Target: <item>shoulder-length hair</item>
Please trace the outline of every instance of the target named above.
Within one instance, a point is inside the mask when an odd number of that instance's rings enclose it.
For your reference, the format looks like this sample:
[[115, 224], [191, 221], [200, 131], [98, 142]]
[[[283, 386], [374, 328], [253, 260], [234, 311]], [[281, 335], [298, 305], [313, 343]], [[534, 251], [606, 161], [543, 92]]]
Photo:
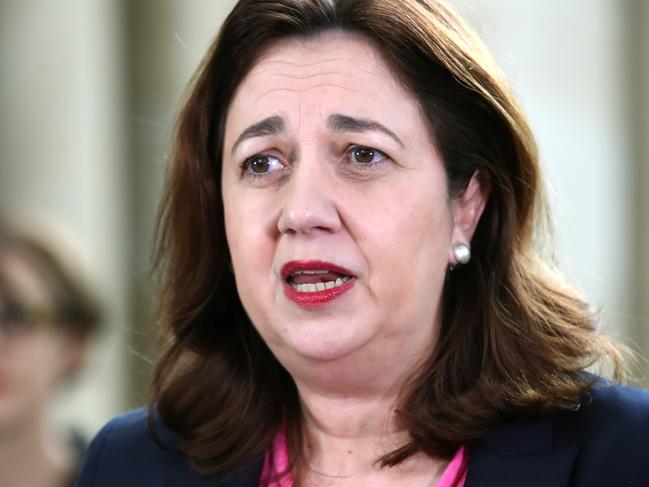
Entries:
[[617, 350], [595, 334], [595, 320], [587, 305], [536, 255], [535, 246], [547, 220], [536, 145], [526, 118], [501, 73], [476, 35], [444, 3], [432, 0], [242, 0], [237, 3], [200, 66], [179, 120], [170, 175], [159, 218], [157, 260], [163, 279], [162, 318], [171, 335], [170, 345], [158, 363], [151, 399], [161, 417], [181, 438], [181, 447], [201, 472], [226, 473], [256, 460], [272, 447], [272, 439], [282, 421], [286, 422], [289, 449], [297, 471], [303, 459], [302, 420], [295, 384], [253, 328], [237, 295], [225, 237], [220, 179], [225, 118], [235, 91], [260, 56], [278, 40], [290, 37], [310, 38], [330, 29], [358, 34], [369, 40], [421, 105], [446, 168], [451, 198], [461, 194], [476, 171], [490, 187], [490, 197], [472, 240], [472, 261], [449, 272], [443, 292], [439, 342], [424, 365], [404, 387], [397, 418], [410, 434], [411, 441], [380, 459], [382, 465], [396, 465], [419, 451], [434, 458], [450, 458], [459, 445], [471, 443], [503, 417], [546, 413], [575, 406], [592, 381], [583, 371], [606, 356], [619, 366]]

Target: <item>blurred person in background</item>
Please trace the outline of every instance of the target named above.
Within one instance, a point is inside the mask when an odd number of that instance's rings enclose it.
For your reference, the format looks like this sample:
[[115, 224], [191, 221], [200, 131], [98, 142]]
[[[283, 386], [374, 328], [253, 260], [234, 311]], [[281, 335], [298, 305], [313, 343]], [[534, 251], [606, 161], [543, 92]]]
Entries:
[[82, 367], [89, 337], [99, 325], [101, 314], [97, 298], [71, 250], [64, 247], [62, 242], [35, 230], [44, 228], [34, 222], [29, 227], [23, 223], [19, 225], [0, 218], [0, 487], [66, 487], [72, 484], [83, 455], [84, 443], [79, 436], [54, 425], [51, 416], [54, 400], [60, 391]]

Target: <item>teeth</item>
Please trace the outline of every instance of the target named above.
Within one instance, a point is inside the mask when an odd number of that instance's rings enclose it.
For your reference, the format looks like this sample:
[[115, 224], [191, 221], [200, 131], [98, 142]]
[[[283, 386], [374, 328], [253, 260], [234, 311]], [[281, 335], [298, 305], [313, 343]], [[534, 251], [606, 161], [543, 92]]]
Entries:
[[330, 271], [324, 270], [300, 270], [302, 271], [297, 271], [292, 274], [294, 275], [298, 275], [302, 274], [307, 275], [316, 275], [325, 274], [329, 272]]
[[345, 276], [338, 278], [334, 281], [315, 283], [295, 284], [291, 284], [292, 287], [299, 292], [306, 293], [312, 293], [326, 290], [341, 286], [344, 283], [350, 279], [350, 277]]

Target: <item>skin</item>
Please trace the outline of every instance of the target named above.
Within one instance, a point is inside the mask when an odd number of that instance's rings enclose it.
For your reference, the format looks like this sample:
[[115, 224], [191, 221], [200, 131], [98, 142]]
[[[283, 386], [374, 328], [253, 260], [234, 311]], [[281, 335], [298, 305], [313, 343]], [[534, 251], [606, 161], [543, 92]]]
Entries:
[[[442, 287], [449, 264], [453, 264], [452, 245], [470, 240], [484, 205], [486, 192], [475, 176], [463, 196], [453, 201], [448, 197], [445, 169], [417, 101], [399, 82], [372, 45], [360, 38], [342, 32], [330, 32], [308, 40], [287, 40], [270, 47], [239, 86], [227, 116], [223, 156], [222, 185], [226, 232], [239, 294], [250, 318], [267, 344], [296, 381], [309, 430], [310, 465], [322, 472], [354, 475], [348, 479], [328, 479], [307, 472], [307, 485], [358, 485], [361, 479], [369, 485], [426, 485], [444, 466], [420, 455], [394, 469], [379, 469], [372, 463], [382, 454], [404, 443], [408, 435], [393, 422], [393, 410], [402, 386], [435, 345]], [[352, 290], [319, 309], [303, 309], [285, 297], [280, 269], [290, 260], [322, 260], [351, 269], [356, 281]], [[332, 130], [331, 118], [340, 115], [376, 122], [386, 129]], [[282, 130], [239, 140], [247, 128], [269, 117], [281, 117]], [[370, 162], [359, 156], [358, 147], [372, 148], [374, 155]], [[252, 169], [250, 159], [265, 157], [259, 174]]]
[[[6, 333], [4, 328], [0, 328], [0, 485], [20, 485], [57, 486], [70, 476], [76, 460], [65, 438], [48, 421], [49, 411], [54, 395], [64, 379], [81, 365], [85, 340], [67, 333], [56, 327], [42, 323], [26, 329], [19, 328], [11, 333]], [[6, 277], [20, 290], [23, 298], [34, 306], [49, 307], [49, 295], [39, 277], [25, 261], [13, 255], [0, 255], [0, 264]]]

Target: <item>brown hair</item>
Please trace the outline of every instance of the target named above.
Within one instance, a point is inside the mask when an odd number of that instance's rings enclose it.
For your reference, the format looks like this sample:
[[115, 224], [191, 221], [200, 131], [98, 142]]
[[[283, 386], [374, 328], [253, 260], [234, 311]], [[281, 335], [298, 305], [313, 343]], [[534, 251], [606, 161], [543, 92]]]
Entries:
[[182, 448], [200, 470], [214, 473], [231, 471], [261, 457], [269, 449], [280, 422], [285, 418], [290, 452], [297, 472], [303, 460], [301, 414], [295, 385], [253, 328], [237, 295], [233, 275], [229, 271], [220, 187], [220, 171], [225, 117], [235, 90], [264, 50], [286, 37], [309, 37], [333, 29], [360, 34], [370, 41], [420, 103], [446, 167], [451, 198], [461, 194], [476, 170], [491, 188], [488, 202], [472, 241], [473, 255], [471, 262], [450, 272], [443, 291], [443, 314], [438, 345], [416, 376], [404, 388], [397, 416], [410, 434], [411, 442], [381, 458], [382, 465], [396, 465], [417, 452], [448, 459], [459, 445], [470, 443], [503, 417], [545, 413], [574, 406], [593, 381], [583, 370], [607, 356], [619, 370], [620, 360], [615, 348], [594, 333], [595, 321], [586, 304], [536, 255], [535, 238], [546, 220], [537, 150], [529, 125], [503, 77], [474, 33], [443, 2], [419, 0], [241, 0], [230, 14], [199, 69], [178, 124], [172, 168], [160, 214], [157, 255], [164, 282], [163, 317], [172, 341], [158, 364], [151, 401], [165, 422], [182, 438]]

